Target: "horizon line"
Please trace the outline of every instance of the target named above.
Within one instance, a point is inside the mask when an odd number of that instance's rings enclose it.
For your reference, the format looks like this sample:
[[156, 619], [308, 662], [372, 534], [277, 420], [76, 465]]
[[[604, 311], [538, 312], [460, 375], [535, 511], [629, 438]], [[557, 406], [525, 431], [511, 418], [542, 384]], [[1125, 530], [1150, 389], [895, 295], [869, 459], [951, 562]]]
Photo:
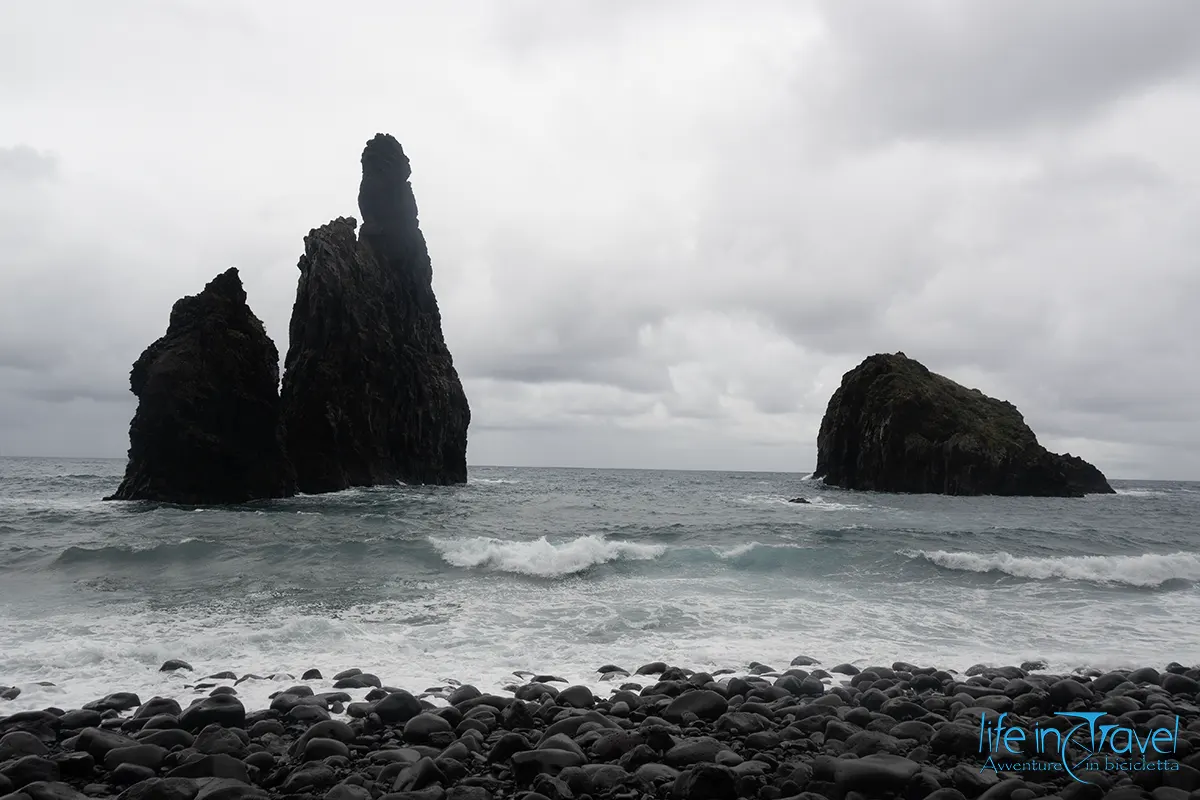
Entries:
[[[729, 469], [689, 467], [624, 467], [572, 465], [516, 465], [494, 464], [468, 464], [468, 469], [521, 469], [619, 471], [711, 473], [738, 474], [767, 474], [809, 476], [813, 474], [814, 470]], [[27, 460], [98, 460], [119, 461], [128, 459], [114, 456], [58, 456], [0, 455], [0, 459]], [[1195, 483], [1200, 482], [1200, 478], [1125, 478], [1115, 477], [1108, 480], [1132, 482]]]

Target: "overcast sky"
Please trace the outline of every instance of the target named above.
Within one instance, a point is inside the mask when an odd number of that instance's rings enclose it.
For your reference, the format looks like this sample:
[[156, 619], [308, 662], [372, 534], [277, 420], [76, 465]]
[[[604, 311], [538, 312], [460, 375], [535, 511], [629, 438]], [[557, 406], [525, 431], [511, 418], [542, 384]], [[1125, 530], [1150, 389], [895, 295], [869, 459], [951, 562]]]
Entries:
[[1016, 404], [1047, 447], [1087, 457], [1113, 478], [1200, 478], [1200, 4], [1191, 0], [1089, 0], [752, 2], [511, 0], [479, 2], [150, 0], [4, 2], [0, 8], [0, 449], [5, 455], [124, 456], [135, 400], [128, 390], [129, 365], [165, 329], [171, 304], [231, 265], [240, 268], [252, 306], [283, 354], [305, 233], [339, 215], [355, 215], [361, 146], [376, 132], [394, 133], [409, 155], [445, 331], [472, 405], [469, 463], [811, 471], [820, 417], [842, 374], [871, 353], [902, 350], [940, 373]]

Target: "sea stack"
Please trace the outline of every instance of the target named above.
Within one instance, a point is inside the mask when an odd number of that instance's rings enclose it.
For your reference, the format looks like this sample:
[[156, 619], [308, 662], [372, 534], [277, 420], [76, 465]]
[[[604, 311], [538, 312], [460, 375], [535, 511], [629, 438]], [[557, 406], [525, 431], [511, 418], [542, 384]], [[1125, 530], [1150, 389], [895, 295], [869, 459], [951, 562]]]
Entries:
[[814, 476], [829, 485], [851, 489], [909, 493], [1076, 497], [1091, 493], [1114, 493], [1103, 473], [1080, 457], [1050, 453], [1041, 445], [1015, 406], [954, 382], [901, 353], [872, 355], [846, 374], [829, 403], [819, 431], [817, 464]]
[[232, 267], [209, 282], [199, 294], [182, 298], [173, 305], [166, 334], [148, 347], [133, 365], [129, 386], [140, 402], [130, 427], [130, 450], [124, 479], [110, 500], [151, 500], [187, 504], [223, 504], [294, 495], [294, 474], [285, 455], [279, 425], [279, 354], [259, 319], [251, 312], [237, 269]]
[[299, 264], [300, 277], [291, 322], [282, 393], [284, 438], [300, 492], [315, 493], [388, 483], [448, 484], [465, 482], [469, 405], [442, 333], [440, 312], [432, 288], [432, 266], [419, 225], [409, 161], [395, 137], [378, 133], [361, 154], [363, 172], [358, 201], [363, 224], [357, 237], [355, 219], [342, 217], [309, 232]]

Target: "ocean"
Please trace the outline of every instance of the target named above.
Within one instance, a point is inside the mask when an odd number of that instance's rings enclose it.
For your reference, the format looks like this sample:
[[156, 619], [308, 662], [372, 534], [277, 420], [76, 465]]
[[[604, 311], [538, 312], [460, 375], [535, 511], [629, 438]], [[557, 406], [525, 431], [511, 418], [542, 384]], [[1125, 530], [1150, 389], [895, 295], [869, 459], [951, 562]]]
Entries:
[[[1200, 483], [1113, 481], [1117, 494], [1074, 499], [916, 497], [829, 489], [801, 474], [476, 467], [466, 485], [451, 487], [379, 487], [222, 509], [100, 501], [120, 483], [124, 460], [0, 459], [0, 686], [19, 686], [18, 698], [0, 702], [0, 714], [51, 706], [74, 708], [118, 689], [190, 700], [197, 677], [224, 670], [264, 676], [236, 687], [248, 708], [265, 708], [269, 694], [314, 666], [326, 675], [356, 666], [413, 693], [458, 681], [496, 692], [515, 682], [513, 671], [547, 673], [608, 691], [594, 670], [610, 661], [631, 670], [654, 659], [694, 669], [745, 669], [752, 659], [782, 669], [797, 655], [862, 666], [899, 660], [962, 670], [975, 663], [1012, 664], [1040, 658], [1052, 670], [1200, 662]], [[191, 662], [196, 672], [160, 673], [159, 664], [174, 657]]]

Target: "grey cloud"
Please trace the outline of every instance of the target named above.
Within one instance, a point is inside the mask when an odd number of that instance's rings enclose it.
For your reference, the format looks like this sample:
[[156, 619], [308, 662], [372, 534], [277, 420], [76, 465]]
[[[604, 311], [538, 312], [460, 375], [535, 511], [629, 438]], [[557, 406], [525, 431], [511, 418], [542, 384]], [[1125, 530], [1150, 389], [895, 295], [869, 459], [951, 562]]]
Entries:
[[[872, 352], [901, 350], [966, 384], [974, 373], [992, 377], [988, 393], [1015, 401], [1036, 428], [1060, 437], [1104, 437], [1118, 430], [1126, 443], [1136, 443], [1138, 426], [1156, 417], [1193, 422], [1200, 399], [1200, 379], [1180, 365], [1195, 362], [1200, 329], [1190, 310], [1200, 298], [1192, 256], [1198, 249], [1193, 221], [1200, 212], [1195, 194], [1147, 159], [1030, 154], [1017, 170], [988, 171], [967, 181], [948, 180], [930, 151], [930, 160], [915, 159], [896, 176], [907, 183], [910, 201], [894, 206], [906, 226], [873, 225], [871, 242], [861, 246], [844, 225], [825, 229], [791, 225], [778, 208], [798, 209], [801, 218], [819, 198], [810, 195], [803, 170], [788, 171], [771, 162], [742, 172], [745, 191], [737, 180], [725, 182], [713, 210], [713, 225], [723, 212], [720, 202], [747, 209], [770, 172], [791, 202], [770, 204], [756, 219], [759, 250], [792, 267], [795, 280], [765, 259], [749, 261], [718, 308], [757, 308], [801, 346], [854, 362]], [[891, 207], [892, 194], [881, 199], [863, 191], [861, 204]], [[1072, 412], [1104, 410], [1107, 418]], [[1132, 427], [1111, 423], [1139, 419]]]
[[639, 19], [639, 6], [645, 5], [632, 0], [614, 0], [604, 3], [606, 13], [598, 13], [597, 4], [581, 3], [556, 3], [551, 5], [525, 0], [519, 0], [511, 4], [504, 13], [493, 20], [495, 38], [514, 58], [524, 58], [533, 50], [550, 47], [557, 48], [592, 44], [596, 39], [617, 35]]
[[[1063, 444], [1117, 476], [1199, 476], [1196, 363], [1200, 157], [1178, 133], [1200, 125], [1196, 5], [1085, 3], [760, 3], [525, 2], [504, 8], [474, 0], [398, 13], [392, 3], [364, 0], [364, 14], [330, 16], [322, 4], [297, 0], [286, 17], [268, 19], [255, 3], [174, 4], [119, 0], [57, 18], [53, 43], [36, 35], [65, 4], [16, 6], [0, 37], [0, 70], [34, 64], [29, 84], [0, 84], [8, 141], [0, 143], [0, 431], [6, 452], [121, 456], [134, 403], [127, 389], [131, 361], [164, 331], [171, 304], [232, 264], [240, 268], [252, 306], [283, 354], [304, 233], [336, 216], [355, 213], [359, 148], [377, 129], [395, 132], [409, 152], [446, 333], [472, 403], [471, 463], [810, 470], [819, 418], [842, 373], [871, 352], [902, 350], [955, 379], [1016, 403], [1048, 446]], [[296, 44], [318, 26], [327, 33], [321, 52], [298, 58]], [[74, 123], [81, 108], [93, 122], [85, 137]]]
[[[1195, 421], [1195, 409], [1200, 403], [1200, 395], [1154, 397], [1126, 381], [1119, 394], [1113, 391], [1119, 387], [1106, 386], [1101, 390], [1073, 391], [1070, 406], [1074, 412], [1094, 415], [1098, 417], [1124, 419], [1133, 414], [1145, 415], [1153, 419], [1156, 423], [1177, 426]], [[1060, 431], [1060, 436], [1066, 432]]]
[[[456, 354], [456, 365], [467, 376], [535, 383], [571, 380], [617, 386], [636, 392], [660, 390], [666, 385], [666, 366], [646, 359], [639, 346], [640, 331], [663, 320], [670, 304], [661, 294], [644, 292], [637, 281], [613, 280], [613, 262], [595, 254], [579, 254], [564, 266], [554, 249], [532, 240], [517, 240], [507, 236], [491, 240], [486, 257], [491, 271], [494, 301], [504, 314], [483, 320], [466, 316], [456, 323], [452, 314], [447, 314], [447, 338], [467, 345]], [[604, 255], [621, 264], [621, 271], [639, 271], [630, 265], [644, 259], [636, 242], [625, 242], [626, 254], [614, 247]], [[645, 262], [643, 271], [651, 275], [659, 264]]]
[[495, 363], [465, 372], [470, 377], [480, 377], [533, 384], [544, 383], [577, 382], [607, 386], [614, 386], [634, 392], [656, 391], [668, 387], [665, 373], [631, 359], [628, 363], [616, 360], [575, 362], [573, 354], [568, 348], [561, 352], [535, 359], [523, 357], [518, 353], [505, 362]]
[[98, 402], [106, 402], [123, 401], [127, 393], [117, 391], [113, 388], [107, 388], [95, 389], [87, 387], [77, 387], [64, 386], [60, 387], [45, 387], [29, 388], [20, 393], [31, 399], [57, 404], [68, 403], [79, 400]]
[[[761, 0], [757, 3], [734, 6], [719, 0], [663, 0], [650, 4], [634, 0], [575, 0], [559, 3], [545, 3], [538, 0], [515, 0], [505, 5], [504, 12], [490, 19], [490, 41], [519, 63], [525, 64], [547, 54], [578, 53], [581, 49], [595, 51], [602, 54], [626, 47], [633, 41], [640, 43], [662, 41], [671, 36], [686, 35], [697, 27], [680, 23], [683, 18], [704, 19], [727, 35], [741, 26], [775, 23], [794, 14], [796, 4], [781, 0]], [[620, 49], [621, 54], [630, 54], [628, 49]]]
[[776, 415], [793, 413], [799, 409], [800, 399], [789, 394], [779, 395], [768, 394], [755, 396], [754, 400], [756, 408], [764, 414]]
[[999, 136], [1028, 125], [1078, 123], [1113, 101], [1195, 68], [1200, 61], [1200, 7], [1189, 0], [1152, 0], [1143, 4], [1115, 0], [1027, 0], [969, 5], [945, 0], [922, 0], [902, 4], [849, 0], [829, 0], [821, 5], [830, 30], [828, 67], [846, 78], [834, 84], [832, 104], [850, 114], [860, 134], [879, 136]]
[[97, 403], [83, 398], [62, 403], [50, 403], [0, 391], [0, 443], [5, 455], [27, 455], [95, 457], [122, 457], [127, 450], [129, 423], [135, 407], [132, 396], [124, 403]]
[[677, 392], [669, 396], [663, 400], [663, 406], [673, 419], [689, 421], [708, 421], [720, 419], [724, 414], [717, 404], [708, 399], [697, 400], [692, 398], [681, 397]]
[[[481, 431], [496, 432], [530, 432], [543, 433], [555, 431], [562, 432], [572, 431], [578, 425], [578, 421], [573, 422], [563, 421], [530, 420], [522, 421], [501, 421], [493, 422], [485, 420], [481, 422], [472, 422], [471, 430], [475, 432]], [[502, 465], [499, 461], [495, 464]]]
[[55, 363], [63, 357], [63, 353], [60, 348], [37, 343], [20, 343], [0, 341], [0, 369], [6, 369], [26, 371], [35, 371], [43, 368], [49, 363]]
[[1174, 182], [1166, 173], [1147, 159], [1126, 155], [1110, 155], [1087, 159], [1064, 160], [1047, 165], [1042, 182], [1048, 188], [1059, 187], [1069, 189], [1113, 191], [1168, 189]]
[[52, 154], [46, 154], [24, 144], [11, 147], [0, 147], [0, 179], [22, 182], [31, 182], [56, 178], [59, 167], [57, 158]]

